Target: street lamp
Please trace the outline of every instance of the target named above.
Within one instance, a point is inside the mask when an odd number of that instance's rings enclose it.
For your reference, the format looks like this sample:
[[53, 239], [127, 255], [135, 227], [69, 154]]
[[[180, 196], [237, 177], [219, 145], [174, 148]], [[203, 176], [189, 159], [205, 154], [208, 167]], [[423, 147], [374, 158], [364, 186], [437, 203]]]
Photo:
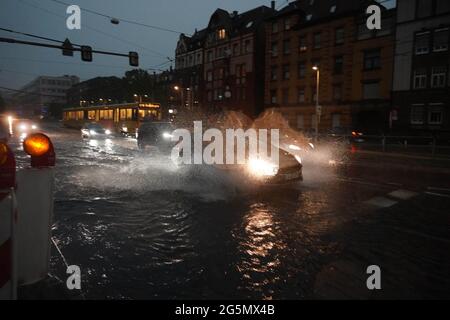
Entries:
[[179, 87], [181, 86], [176, 85], [172, 88], [176, 91], [179, 91], [180, 92], [181, 106], [181, 110], [183, 110], [185, 106], [184, 96], [184, 92], [183, 88]]
[[313, 66], [312, 69], [317, 72], [316, 83], [316, 113], [315, 132], [315, 140], [317, 143], [318, 137], [320, 117], [321, 109], [320, 111], [319, 100], [319, 96], [320, 76], [320, 71], [318, 66]]

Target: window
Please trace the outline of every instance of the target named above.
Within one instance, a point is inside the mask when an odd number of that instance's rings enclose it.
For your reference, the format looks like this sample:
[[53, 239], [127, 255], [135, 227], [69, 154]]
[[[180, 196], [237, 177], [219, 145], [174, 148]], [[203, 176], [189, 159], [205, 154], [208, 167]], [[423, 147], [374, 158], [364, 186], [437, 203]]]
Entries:
[[299, 51], [302, 52], [303, 52], [307, 50], [307, 40], [306, 36], [303, 36], [299, 37]]
[[314, 49], [318, 49], [321, 48], [321, 33], [315, 33], [313, 37], [313, 47]]
[[210, 69], [210, 71], [207, 71], [207, 81], [209, 82], [213, 81], [213, 73]]
[[240, 50], [239, 43], [238, 45], [237, 43], [233, 45], [233, 55], [237, 56], [238, 55], [240, 54]]
[[336, 10], [336, 5], [332, 5], [330, 8], [330, 13], [334, 13]]
[[434, 67], [432, 68], [431, 81], [431, 87], [436, 88], [438, 88], [445, 87], [446, 81], [447, 68], [445, 67]]
[[447, 13], [445, 12], [450, 12], [450, 1], [446, 0], [436, 0], [436, 14]]
[[211, 62], [213, 58], [213, 54], [212, 50], [211, 50], [207, 52], [207, 62]]
[[298, 115], [297, 116], [297, 129], [304, 129], [304, 116], [300, 114]]
[[290, 18], [286, 18], [284, 21], [284, 30], [290, 30], [291, 26], [291, 22]]
[[306, 21], [310, 21], [312, 18], [312, 14], [308, 14], [306, 17]]
[[414, 105], [411, 107], [411, 111], [410, 115], [411, 119], [410, 120], [411, 124], [423, 124], [424, 122], [424, 106], [422, 105]]
[[271, 69], [271, 74], [270, 78], [272, 81], [276, 81], [277, 80], [278, 68], [277, 66], [272, 66]]
[[417, 89], [426, 88], [427, 84], [427, 73], [425, 68], [421, 68], [414, 71], [413, 86], [414, 89]]
[[306, 75], [306, 63], [304, 62], [299, 62], [298, 65], [298, 78], [304, 78]]
[[278, 56], [278, 46], [277, 42], [273, 42], [271, 45], [271, 53], [272, 57], [274, 57]]
[[245, 53], [250, 53], [251, 51], [251, 44], [250, 40], [246, 40], [244, 43], [244, 49]]
[[299, 90], [298, 88], [298, 102], [300, 103], [304, 103], [305, 101], [305, 90], [304, 88], [300, 88]]
[[277, 33], [278, 31], [278, 22], [273, 22], [272, 25], [272, 33]]
[[333, 86], [333, 99], [336, 101], [341, 101], [342, 99], [342, 86], [341, 84], [337, 84]]
[[285, 106], [286, 105], [289, 103], [289, 90], [288, 88], [284, 88], [282, 91], [282, 102]]
[[334, 59], [334, 74], [342, 74], [343, 70], [343, 56], [336, 56]]
[[289, 80], [290, 78], [290, 66], [288, 65], [283, 65], [283, 80]]
[[429, 43], [430, 37], [429, 32], [424, 33], [416, 34], [415, 41], [415, 53], [416, 55], [427, 54], [429, 51]]
[[341, 114], [332, 114], [332, 129], [340, 128], [341, 126]]
[[373, 81], [375, 82], [371, 82], [363, 83], [363, 98], [366, 99], [378, 99], [380, 96], [380, 85], [379, 81]]
[[447, 27], [446, 29], [442, 29], [434, 31], [433, 51], [436, 52], [444, 51], [448, 50], [449, 34], [449, 30]]
[[429, 0], [417, 0], [416, 15], [418, 18], [430, 16], [432, 12], [432, 9], [433, 1]]
[[277, 102], [277, 91], [275, 90], [271, 90], [270, 92], [270, 96], [271, 102], [272, 104], [276, 104]]
[[342, 44], [344, 43], [345, 33], [344, 28], [340, 27], [342, 28], [337, 28], [335, 31], [335, 44], [337, 45]]
[[88, 120], [96, 120], [96, 112], [95, 110], [92, 110], [88, 111]]
[[367, 70], [371, 70], [376, 69], [381, 67], [380, 50], [381, 49], [377, 49], [373, 50], [369, 50], [364, 52], [364, 69]]
[[283, 41], [283, 53], [286, 55], [290, 54], [290, 40], [288, 39]]
[[218, 37], [221, 41], [222, 40], [226, 38], [226, 30], [224, 29], [219, 29], [218, 32]]
[[434, 125], [438, 125], [442, 124], [443, 120], [443, 109], [440, 105], [432, 105], [429, 107], [428, 114], [428, 124]]

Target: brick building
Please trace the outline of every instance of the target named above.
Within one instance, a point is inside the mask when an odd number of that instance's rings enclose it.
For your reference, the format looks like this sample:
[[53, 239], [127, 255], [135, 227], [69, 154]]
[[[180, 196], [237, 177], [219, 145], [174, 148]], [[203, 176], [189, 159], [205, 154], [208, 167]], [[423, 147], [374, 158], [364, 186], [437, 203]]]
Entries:
[[322, 133], [332, 129], [343, 128], [350, 129], [357, 128], [367, 131], [378, 131], [386, 125], [386, 114], [389, 109], [392, 80], [395, 10], [387, 10], [382, 7], [382, 30], [371, 31], [366, 28], [366, 9], [374, 1], [344, 0], [300, 0], [291, 3], [282, 9], [266, 23], [266, 45], [265, 106], [279, 108], [294, 128], [308, 131], [314, 129], [316, 118], [315, 113], [317, 73], [312, 66], [317, 66], [320, 72], [319, 103], [322, 107], [322, 114], [319, 127]]

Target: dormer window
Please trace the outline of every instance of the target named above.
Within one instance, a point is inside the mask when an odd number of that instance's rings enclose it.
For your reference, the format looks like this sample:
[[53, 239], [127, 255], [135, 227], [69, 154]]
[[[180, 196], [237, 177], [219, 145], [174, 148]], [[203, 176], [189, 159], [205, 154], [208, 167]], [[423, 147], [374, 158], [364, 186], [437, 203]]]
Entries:
[[224, 29], [219, 29], [218, 32], [218, 39], [223, 40], [226, 38], [226, 30]]

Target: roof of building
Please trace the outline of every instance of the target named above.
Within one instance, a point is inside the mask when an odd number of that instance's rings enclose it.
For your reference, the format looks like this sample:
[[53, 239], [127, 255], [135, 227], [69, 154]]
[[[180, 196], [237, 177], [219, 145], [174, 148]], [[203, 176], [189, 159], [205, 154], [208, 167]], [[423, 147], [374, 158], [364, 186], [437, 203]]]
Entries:
[[385, 9], [382, 5], [373, 0], [297, 0], [289, 4], [275, 14], [273, 18], [279, 18], [283, 16], [299, 13], [301, 17], [300, 23], [313, 23], [325, 19], [330, 19], [334, 16], [338, 17], [344, 15], [358, 13], [365, 13], [366, 8], [371, 4], [376, 4]]

